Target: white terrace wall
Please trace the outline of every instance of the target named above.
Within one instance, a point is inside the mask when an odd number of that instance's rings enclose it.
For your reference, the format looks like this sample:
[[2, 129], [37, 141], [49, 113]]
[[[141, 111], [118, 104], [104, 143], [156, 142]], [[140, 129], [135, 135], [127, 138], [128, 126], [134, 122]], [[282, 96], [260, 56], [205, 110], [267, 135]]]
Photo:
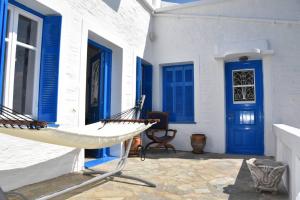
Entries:
[[284, 183], [289, 192], [290, 200], [296, 200], [296, 197], [300, 198], [300, 129], [292, 127], [287, 125], [281, 124], [275, 124], [273, 127], [273, 131], [276, 136], [276, 160], [280, 161], [284, 163], [288, 164], [288, 168], [283, 177]]
[[[263, 59], [264, 95], [265, 147], [265, 155], [275, 155], [275, 138], [272, 132], [272, 123], [277, 122], [282, 122], [300, 127], [300, 118], [296, 117], [300, 111], [300, 78], [300, 66], [299, 62], [300, 48], [300, 2], [295, 0], [282, 1], [278, 0], [248, 0], [204, 1], [189, 5], [199, 5], [195, 7], [189, 7], [168, 11], [168, 8], [157, 9], [154, 20], [154, 30], [155, 38], [153, 50], [155, 70], [153, 84], [154, 91], [153, 104], [155, 110], [162, 110], [162, 89], [161, 64], [181, 62], [194, 62], [194, 69], [195, 85], [194, 89], [195, 99], [195, 124], [173, 124], [172, 128], [178, 129], [179, 132], [173, 142], [178, 150], [191, 150], [190, 140], [189, 136], [194, 132], [202, 132], [206, 134], [208, 139], [205, 151], [225, 153], [225, 126], [224, 62], [225, 61], [235, 59], [242, 55], [249, 55], [251, 59]], [[259, 53], [254, 53], [258, 49], [263, 50]]]
[[[151, 10], [143, 5], [140, 1], [116, 0], [118, 1], [104, 0], [30, 0], [20, 0], [20, 2], [44, 14], [53, 14], [58, 13], [62, 15], [62, 29], [60, 57], [58, 107], [58, 123], [62, 126], [77, 126], [84, 125], [85, 121], [85, 93], [86, 71], [87, 39], [93, 39], [102, 44], [107, 46], [113, 50], [112, 77], [112, 111], [116, 112], [133, 106], [135, 101], [135, 90], [136, 56], [144, 57], [147, 60], [151, 60], [151, 44], [148, 40], [148, 33], [151, 28]], [[0, 133], [0, 185], [4, 190], [8, 190], [28, 184], [57, 176], [73, 171], [81, 170], [83, 166], [83, 151], [39, 143], [5, 136]], [[27, 158], [26, 163], [20, 162], [20, 158]]]

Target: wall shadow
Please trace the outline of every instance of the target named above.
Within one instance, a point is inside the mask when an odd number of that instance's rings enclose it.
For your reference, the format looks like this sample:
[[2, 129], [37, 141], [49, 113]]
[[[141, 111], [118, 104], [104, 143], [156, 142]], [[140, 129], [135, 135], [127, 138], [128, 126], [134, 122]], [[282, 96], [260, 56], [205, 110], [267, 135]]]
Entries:
[[104, 0], [102, 1], [106, 4], [112, 9], [117, 12], [118, 11], [120, 6], [121, 0]]
[[257, 192], [255, 188], [254, 189], [254, 184], [249, 170], [246, 163], [246, 159], [244, 159], [238, 174], [235, 182], [233, 185], [229, 185], [223, 188], [223, 193], [229, 194], [229, 196], [228, 200], [237, 200], [246, 199], [250, 200], [255, 199], [260, 199], [285, 200], [289, 200], [288, 195], [283, 185], [281, 183], [278, 193], [272, 194], [274, 193], [266, 192]]

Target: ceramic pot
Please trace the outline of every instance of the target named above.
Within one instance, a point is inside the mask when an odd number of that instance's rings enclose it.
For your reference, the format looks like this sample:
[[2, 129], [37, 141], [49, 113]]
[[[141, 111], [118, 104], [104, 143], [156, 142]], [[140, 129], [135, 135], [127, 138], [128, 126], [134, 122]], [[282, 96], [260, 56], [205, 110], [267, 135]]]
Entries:
[[191, 145], [193, 149], [193, 151], [191, 152], [198, 154], [202, 154], [203, 152], [203, 150], [206, 144], [206, 136], [203, 134], [192, 134], [191, 139]]
[[[131, 145], [129, 153], [130, 156], [137, 156], [139, 155], [139, 151], [142, 144], [142, 141], [140, 135], [133, 137], [132, 145]], [[128, 142], [127, 140], [126, 144]]]

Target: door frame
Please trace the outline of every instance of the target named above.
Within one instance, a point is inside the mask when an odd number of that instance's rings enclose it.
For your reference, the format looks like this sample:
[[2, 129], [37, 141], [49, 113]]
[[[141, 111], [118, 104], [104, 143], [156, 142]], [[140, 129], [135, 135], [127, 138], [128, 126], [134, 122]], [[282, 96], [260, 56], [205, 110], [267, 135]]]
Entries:
[[[264, 155], [265, 151], [265, 133], [264, 126], [265, 128], [264, 111], [264, 86], [263, 63], [262, 59], [256, 59], [254, 60], [240, 61], [236, 61], [224, 62], [224, 77], [225, 85], [224, 89], [225, 93], [225, 127], [226, 141], [225, 145], [226, 153], [241, 154], [249, 155], [250, 154], [260, 155]], [[237, 65], [238, 63], [241, 64], [240, 70], [241, 69], [247, 69], [247, 67], [244, 68], [242, 67], [249, 63], [254, 63], [255, 68], [259, 68], [259, 70], [255, 69], [255, 73], [259, 72], [258, 76], [260, 77], [260, 80], [257, 80], [256, 75], [255, 80], [255, 84], [258, 82], [259, 85], [260, 83], [260, 87], [256, 87], [260, 89], [260, 90], [255, 93], [260, 96], [260, 104], [261, 116], [259, 116], [260, 120], [262, 121], [261, 124], [260, 128], [262, 133], [261, 134], [259, 138], [262, 142], [261, 146], [259, 148], [256, 153], [238, 153], [230, 151], [229, 144], [229, 139], [230, 133], [229, 135], [228, 115], [227, 117], [228, 111], [228, 100], [232, 100], [232, 98], [228, 98], [228, 95], [232, 96], [232, 94], [228, 94], [228, 89], [227, 91], [228, 83], [228, 78], [229, 78], [227, 70], [228, 65]], [[230, 86], [231, 88], [232, 86], [232, 82]], [[234, 70], [230, 70], [231, 72]]]
[[[150, 67], [152, 70], [152, 76], [151, 85], [153, 82], [153, 65], [150, 63], [139, 57], [137, 57], [136, 62], [136, 103], [139, 100], [142, 94], [142, 90], [143, 72], [143, 66]], [[151, 101], [152, 103], [152, 98]], [[153, 90], [152, 91], [153, 93]]]
[[[106, 119], [110, 117], [111, 113], [111, 82], [112, 54], [112, 50], [92, 40], [88, 39], [88, 45], [90, 45], [101, 50], [100, 54], [101, 58], [99, 64], [103, 66], [98, 69], [101, 70], [100, 75], [99, 82], [99, 119]], [[96, 159], [91, 161], [86, 162], [85, 165], [86, 168], [92, 167], [106, 162], [112, 160], [110, 156], [110, 147], [106, 147], [106, 148], [97, 149], [93, 152], [91, 153], [95, 155]], [[85, 104], [87, 100], [85, 96]], [[100, 89], [102, 86], [103, 90]], [[86, 90], [86, 94], [87, 96], [87, 92]]]
[[[102, 105], [103, 109], [103, 118], [105, 119], [110, 117], [111, 103], [111, 82], [112, 54], [112, 50], [106, 47], [101, 45], [94, 41], [90, 39], [88, 39], [88, 45], [91, 45], [103, 51], [105, 59], [108, 62], [103, 63], [103, 68], [101, 73], [101, 77], [103, 80], [100, 79], [100, 83], [102, 80], [104, 85], [103, 88], [103, 93], [102, 91], [103, 99], [101, 100], [99, 100]], [[101, 58], [101, 63], [103, 62], [103, 58]]]

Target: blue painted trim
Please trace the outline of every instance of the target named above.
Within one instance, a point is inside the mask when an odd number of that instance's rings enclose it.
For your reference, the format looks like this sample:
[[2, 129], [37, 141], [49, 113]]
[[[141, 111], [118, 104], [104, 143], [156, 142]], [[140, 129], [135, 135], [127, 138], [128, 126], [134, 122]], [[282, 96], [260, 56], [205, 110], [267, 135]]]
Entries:
[[104, 76], [104, 113], [103, 111], [104, 117], [103, 115], [104, 119], [105, 119], [109, 118], [111, 114], [111, 83], [112, 59], [112, 51], [106, 51], [105, 49], [104, 57], [105, 55], [105, 59]]
[[118, 159], [118, 157], [109, 156], [107, 157], [102, 158], [89, 161], [85, 162], [84, 165], [85, 168], [91, 168], [95, 166], [110, 162], [114, 160]]
[[8, 0], [9, 4], [11, 4], [30, 13], [35, 15], [41, 18], [43, 18], [46, 16], [42, 14], [41, 13], [34, 10], [14, 0]]
[[57, 128], [61, 125], [54, 123], [49, 123], [48, 122], [47, 127], [53, 128]]
[[136, 101], [137, 103], [140, 98], [142, 94], [142, 87], [141, 89], [142, 85], [142, 59], [139, 57], [137, 57], [136, 62]]
[[171, 122], [168, 124], [197, 124], [197, 122], [192, 121], [184, 122], [178, 121], [176, 122]]
[[88, 44], [89, 44], [104, 51], [112, 53], [112, 50], [102, 45], [101, 45], [98, 43], [90, 39], [88, 39]]
[[3, 87], [4, 71], [5, 65], [4, 67], [5, 53], [5, 38], [6, 32], [7, 14], [7, 10], [8, 4], [7, 0], [2, 0], [4, 1], [0, 2], [0, 14], [2, 11], [2, 14], [4, 15], [0, 16], [0, 104], [2, 104], [3, 98]]

